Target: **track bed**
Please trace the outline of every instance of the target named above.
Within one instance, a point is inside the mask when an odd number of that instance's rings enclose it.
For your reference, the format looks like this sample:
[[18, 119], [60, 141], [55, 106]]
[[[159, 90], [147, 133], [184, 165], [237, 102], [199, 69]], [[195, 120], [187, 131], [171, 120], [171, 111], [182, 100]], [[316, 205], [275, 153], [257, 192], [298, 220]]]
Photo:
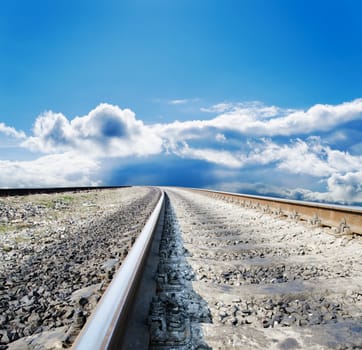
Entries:
[[158, 292], [151, 309], [151, 349], [195, 349], [199, 348], [228, 349], [291, 349], [297, 348], [320, 349], [354, 349], [362, 347], [362, 243], [360, 237], [336, 235], [332, 229], [319, 227], [272, 215], [224, 201], [186, 190], [168, 189], [169, 202], [166, 217], [166, 227], [160, 250], [161, 260], [157, 277], [159, 285]]

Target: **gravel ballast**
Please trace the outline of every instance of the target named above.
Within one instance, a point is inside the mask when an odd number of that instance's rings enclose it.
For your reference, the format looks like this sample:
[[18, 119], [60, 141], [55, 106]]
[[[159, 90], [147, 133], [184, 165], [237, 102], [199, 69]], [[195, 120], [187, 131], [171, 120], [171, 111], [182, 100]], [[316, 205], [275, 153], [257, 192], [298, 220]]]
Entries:
[[67, 347], [71, 344], [88, 317], [137, 237], [155, 206], [161, 192], [157, 189], [142, 187], [55, 194], [42, 194], [0, 198], [0, 349], [47, 349]]
[[203, 348], [224, 349], [362, 349], [362, 242], [359, 236], [337, 234], [333, 229], [321, 227], [249, 208], [194, 192], [180, 189], [167, 189], [173, 214], [174, 230], [179, 233], [174, 238], [182, 242], [185, 262], [190, 268], [188, 273], [192, 277], [192, 289], [210, 311], [210, 321], [200, 320], [198, 336], [202, 338]]

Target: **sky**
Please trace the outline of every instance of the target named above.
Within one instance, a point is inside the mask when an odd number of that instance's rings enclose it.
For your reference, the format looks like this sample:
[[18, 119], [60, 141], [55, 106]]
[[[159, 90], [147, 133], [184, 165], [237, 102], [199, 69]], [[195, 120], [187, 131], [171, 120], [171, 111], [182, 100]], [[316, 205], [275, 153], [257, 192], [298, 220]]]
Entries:
[[209, 188], [235, 192], [277, 196], [296, 199], [358, 205], [362, 204], [362, 24], [360, 18], [362, 3], [358, 0], [196, 0], [61, 0], [14, 0], [1, 2], [0, 21], [0, 187], [32, 187], [98, 185], [170, 185]]

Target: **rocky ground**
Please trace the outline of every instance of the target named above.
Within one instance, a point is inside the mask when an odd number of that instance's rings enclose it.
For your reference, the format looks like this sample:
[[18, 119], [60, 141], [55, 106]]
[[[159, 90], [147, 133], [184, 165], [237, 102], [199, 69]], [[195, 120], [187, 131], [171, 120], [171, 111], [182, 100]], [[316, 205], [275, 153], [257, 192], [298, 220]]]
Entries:
[[158, 198], [159, 190], [150, 188], [135, 188], [126, 188], [74, 193], [48, 194], [0, 198], [0, 349], [37, 349], [66, 347], [72, 342], [94, 307], [137, 236], [142, 229]]
[[151, 344], [155, 348], [173, 349], [177, 344], [179, 349], [296, 349], [300, 348], [317, 349], [362, 349], [362, 241], [360, 236], [337, 235], [332, 229], [319, 227], [249, 208], [185, 190], [169, 189], [170, 207], [166, 216], [166, 229], [161, 245], [161, 259], [157, 275], [158, 291], [151, 308]]

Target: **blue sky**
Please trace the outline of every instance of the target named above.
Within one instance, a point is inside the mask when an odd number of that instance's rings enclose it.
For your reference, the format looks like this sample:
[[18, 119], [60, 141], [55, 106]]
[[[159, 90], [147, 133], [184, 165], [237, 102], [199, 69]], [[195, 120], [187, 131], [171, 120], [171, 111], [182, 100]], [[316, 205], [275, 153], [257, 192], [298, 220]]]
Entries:
[[359, 0], [334, 1], [242, 0], [94, 1], [90, 0], [34, 1], [14, 0], [0, 4], [0, 187], [9, 187], [92, 184], [125, 184], [184, 185], [343, 203], [362, 203], [362, 64], [362, 25], [360, 18], [362, 4]]

